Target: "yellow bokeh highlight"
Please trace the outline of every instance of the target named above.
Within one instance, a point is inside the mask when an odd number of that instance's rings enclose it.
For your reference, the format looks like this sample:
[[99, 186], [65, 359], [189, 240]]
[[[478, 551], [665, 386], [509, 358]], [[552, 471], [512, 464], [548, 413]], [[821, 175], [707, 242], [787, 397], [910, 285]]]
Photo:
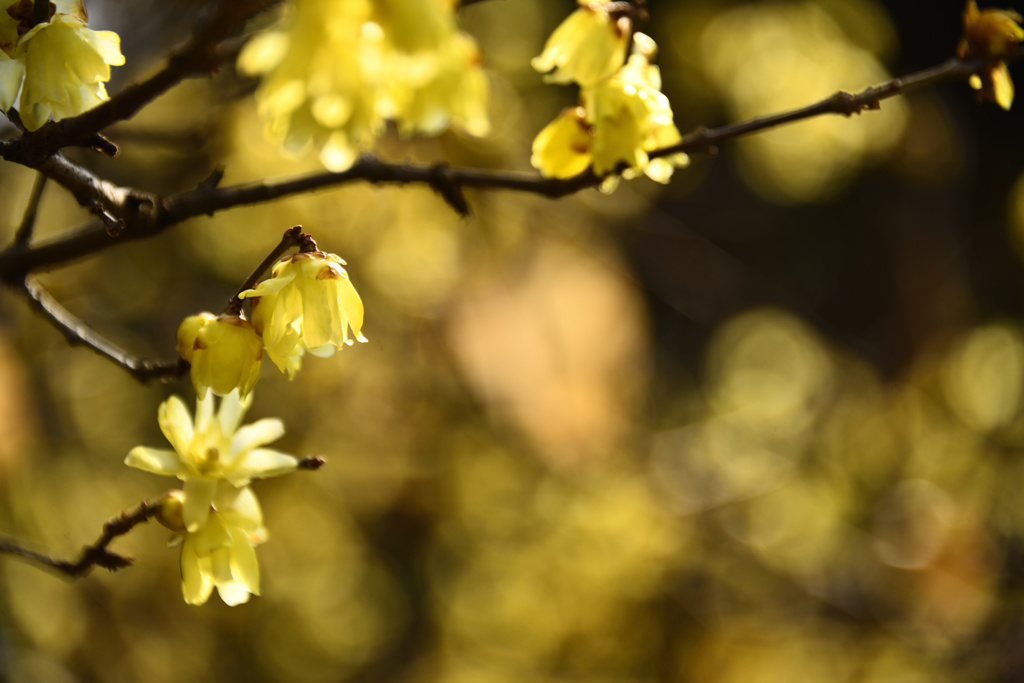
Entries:
[[[794, 0], [773, 0], [722, 11], [709, 22], [702, 34], [699, 48], [706, 73], [720, 95], [732, 120], [743, 120], [809, 105], [840, 90], [857, 91], [891, 78], [870, 48], [851, 39], [840, 23], [849, 13], [830, 13], [829, 8], [860, 4], [860, 0], [823, 4]], [[823, 201], [839, 192], [865, 163], [886, 153], [898, 141], [906, 120], [906, 105], [898, 98], [883, 101], [881, 110], [852, 117], [820, 116], [739, 141], [739, 172], [756, 192], [768, 200], [785, 204]], [[879, 33], [892, 32], [881, 13], [855, 14], [859, 27], [877, 22]]]

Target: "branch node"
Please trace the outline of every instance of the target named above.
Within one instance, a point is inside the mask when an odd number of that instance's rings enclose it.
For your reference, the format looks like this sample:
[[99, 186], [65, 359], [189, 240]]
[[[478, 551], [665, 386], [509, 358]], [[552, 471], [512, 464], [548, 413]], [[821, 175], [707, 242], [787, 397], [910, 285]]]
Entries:
[[472, 212], [463, 192], [462, 187], [453, 174], [450, 166], [445, 163], [437, 163], [431, 168], [430, 173], [429, 183], [445, 202], [463, 218], [471, 217]]

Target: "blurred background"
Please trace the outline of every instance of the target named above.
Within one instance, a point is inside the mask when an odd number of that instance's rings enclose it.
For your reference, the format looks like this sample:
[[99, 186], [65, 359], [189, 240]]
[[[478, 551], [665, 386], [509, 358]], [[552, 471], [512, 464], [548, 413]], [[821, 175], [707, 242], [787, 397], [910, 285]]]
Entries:
[[[473, 218], [462, 220], [426, 188], [355, 185], [195, 220], [151, 240], [126, 245], [42, 276], [59, 300], [103, 334], [140, 356], [172, 357], [178, 321], [200, 310], [220, 311], [239, 283], [292, 225], [301, 224], [327, 250], [342, 255], [365, 302], [367, 342], [327, 359], [309, 357], [293, 383], [267, 364], [248, 418], [281, 417], [289, 431], [274, 447], [328, 459], [323, 470], [256, 483], [271, 540], [259, 547], [263, 594], [242, 607], [182, 602], [177, 553], [160, 525], [142, 525], [112, 546], [137, 558], [135, 567], [71, 582], [14, 558], [0, 556], [0, 677], [12, 681], [505, 682], [556, 681], [724, 683], [1014, 681], [1024, 678], [1024, 270], [1024, 175], [1021, 103], [1011, 113], [977, 102], [966, 83], [948, 83], [852, 118], [820, 118], [725, 146], [716, 157], [698, 156], [665, 187], [643, 180], [556, 201], [508, 192], [472, 192]], [[155, 419], [158, 404], [172, 394], [194, 399], [188, 381], [142, 386], [110, 363], [75, 347], [6, 291], [0, 299], [0, 534], [65, 559], [96, 539], [105, 520], [174, 484], [121, 464], [133, 445], [165, 446]], [[960, 35], [962, 3], [861, 0], [685, 1], [650, 6], [665, 88], [682, 132], [785, 109], [937, 64], [952, 55]], [[225, 185], [316, 170], [316, 158], [286, 158], [264, 138], [249, 85], [227, 69], [212, 80], [188, 81], [109, 133], [123, 148], [114, 161], [78, 152], [78, 159], [111, 180], [159, 192], [185, 190], [222, 165]], [[578, 94], [570, 87], [545, 86], [528, 62], [574, 2], [492, 0], [462, 10], [462, 23], [480, 44], [491, 83], [493, 134], [484, 140], [454, 134], [409, 142], [386, 135], [376, 151], [384, 158], [527, 170], [531, 138]], [[204, 2], [92, 2], [89, 25], [120, 32], [127, 61], [110, 87], [150, 73], [191, 29]], [[31, 171], [1, 165], [0, 237], [11, 238], [33, 184]], [[44, 194], [38, 234], [57, 234], [88, 219], [70, 197], [52, 184]]]

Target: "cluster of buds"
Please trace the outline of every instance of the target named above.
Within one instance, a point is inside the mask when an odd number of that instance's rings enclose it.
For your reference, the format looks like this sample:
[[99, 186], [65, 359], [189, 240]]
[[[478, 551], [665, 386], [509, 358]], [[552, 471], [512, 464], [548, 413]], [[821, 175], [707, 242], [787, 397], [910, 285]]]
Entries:
[[672, 146], [681, 140], [668, 100], [661, 91], [660, 70], [652, 63], [658, 48], [649, 36], [633, 31], [631, 18], [619, 8], [622, 3], [601, 3], [579, 0], [579, 7], [550, 36], [541, 54], [532, 61], [533, 68], [542, 72], [552, 71], [545, 80], [558, 83], [576, 82], [582, 88], [579, 106], [565, 110], [538, 134], [533, 143], [531, 163], [547, 177], [569, 178], [593, 167], [594, 174], [606, 178], [601, 189], [611, 192], [618, 180], [617, 172], [627, 179], [644, 174], [661, 183], [668, 182], [674, 169], [688, 165], [688, 157], [682, 153], [651, 159], [650, 152]]
[[240, 54], [238, 64], [241, 72], [262, 78], [256, 95], [269, 137], [283, 142], [285, 149], [298, 154], [314, 146], [324, 166], [333, 172], [347, 169], [384, 128], [388, 119], [395, 122], [400, 132], [408, 134], [435, 134], [452, 124], [473, 135], [484, 135], [490, 130], [486, 110], [487, 85], [476, 43], [457, 28], [453, 2], [438, 0], [394, 0], [385, 3], [368, 0], [294, 0], [288, 5], [289, 14], [281, 27], [269, 30], [249, 41]]
[[86, 28], [87, 16], [82, 0], [54, 0], [49, 2], [46, 16], [37, 16], [37, 4], [30, 0], [19, 0], [15, 2], [0, 2], [0, 110], [9, 111], [16, 103], [22, 124], [30, 131], [38, 129], [51, 118], [58, 120], [77, 115], [108, 99], [105, 84], [110, 78], [110, 66], [124, 64], [119, 35], [110, 31], [94, 31]]

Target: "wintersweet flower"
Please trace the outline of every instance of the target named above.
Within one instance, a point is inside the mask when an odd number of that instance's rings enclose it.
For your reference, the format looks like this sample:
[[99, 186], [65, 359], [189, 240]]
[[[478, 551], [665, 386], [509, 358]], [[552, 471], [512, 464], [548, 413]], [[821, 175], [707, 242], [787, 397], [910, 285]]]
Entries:
[[10, 109], [20, 88], [18, 109], [22, 123], [28, 131], [38, 129], [51, 118], [58, 120], [79, 114], [108, 99], [104, 83], [110, 79], [110, 66], [124, 64], [119, 35], [110, 31], [94, 31], [86, 27], [87, 16], [82, 0], [56, 0], [50, 3], [51, 13], [46, 21], [33, 25], [33, 1], [21, 0], [14, 3], [7, 3], [6, 11], [0, 11], [0, 46], [8, 59], [0, 59], [0, 107]]
[[191, 364], [191, 378], [199, 399], [205, 398], [208, 390], [220, 396], [224, 396], [238, 389], [241, 399], [247, 397], [259, 378], [263, 350], [262, 342], [253, 325], [239, 315], [228, 314], [216, 316], [206, 312], [185, 318], [177, 332], [178, 350], [182, 357]]
[[578, 175], [588, 169], [592, 162], [593, 133], [586, 121], [586, 112], [581, 106], [564, 110], [556, 119], [545, 127], [536, 137], [532, 145], [531, 164], [545, 176], [563, 179]]
[[256, 95], [269, 138], [282, 141], [287, 152], [300, 153], [315, 147], [325, 167], [333, 171], [345, 170], [371, 145], [390, 119], [402, 134], [436, 134], [449, 125], [458, 126], [473, 135], [484, 135], [490, 130], [486, 114], [487, 85], [475, 41], [457, 28], [454, 5], [450, 0], [391, 0], [386, 3], [367, 0], [294, 0], [282, 26], [263, 33], [250, 40], [239, 55], [238, 68], [245, 74], [262, 77]]
[[252, 318], [257, 331], [262, 337], [268, 355], [279, 368], [293, 378], [300, 365], [302, 356], [306, 351], [322, 357], [331, 356], [336, 349], [357, 341], [366, 341], [360, 331], [363, 319], [363, 306], [340, 257], [319, 251], [296, 253], [280, 261], [274, 266], [271, 277], [252, 289], [242, 292], [239, 297], [252, 299]]
[[683, 152], [652, 159], [648, 153], [670, 147], [681, 141], [667, 96], [660, 92], [661, 82], [659, 69], [649, 61], [656, 51], [655, 41], [638, 32], [634, 37], [634, 49], [627, 63], [612, 76], [582, 89], [580, 108], [566, 111], [554, 122], [541, 131], [534, 142], [531, 163], [547, 176], [570, 177], [590, 165], [596, 175], [606, 177], [600, 189], [607, 192], [614, 188], [618, 180], [617, 173], [628, 179], [644, 174], [658, 182], [668, 182], [675, 168], [687, 166], [689, 159]]
[[531, 61], [532, 68], [543, 73], [554, 71], [544, 78], [547, 82], [566, 83], [574, 81], [582, 86], [591, 86], [615, 73], [624, 62], [631, 32], [631, 23], [628, 17], [623, 16], [617, 17], [609, 13], [604, 3], [579, 0], [580, 7], [576, 10], [556, 28], [547, 41], [541, 54]]
[[160, 428], [174, 450], [141, 446], [133, 448], [125, 459], [126, 464], [152, 473], [177, 477], [184, 482], [183, 522], [187, 531], [194, 534], [208, 521], [219, 483], [226, 482], [237, 488], [247, 486], [251, 480], [281, 475], [296, 469], [298, 463], [295, 457], [278, 451], [261, 447], [283, 436], [284, 428], [281, 420], [269, 418], [238, 427], [251, 400], [241, 401], [236, 391], [222, 398], [218, 411], [214, 413], [214, 398], [212, 394], [198, 400], [194, 422], [181, 399], [174, 395], [161, 404], [157, 414]]
[[[964, 35], [957, 48], [957, 54], [962, 59], [982, 58], [997, 59], [1008, 55], [1024, 37], [1024, 29], [1018, 24], [1022, 19], [1021, 15], [1012, 10], [987, 9], [981, 12], [974, 0], [968, 0], [963, 16]], [[987, 65], [969, 79], [971, 87], [979, 91], [980, 99], [993, 101], [1006, 110], [1010, 109], [1014, 95], [1014, 87], [1006, 64], [1002, 60]]]
[[206, 522], [197, 530], [186, 534], [183, 539], [180, 562], [183, 594], [186, 604], [201, 605], [205, 603], [215, 587], [224, 603], [231, 606], [247, 602], [250, 595], [259, 595], [259, 568], [254, 547], [267, 539], [259, 503], [249, 486], [237, 489], [225, 482], [219, 482], [212, 503], [212, 508]]

